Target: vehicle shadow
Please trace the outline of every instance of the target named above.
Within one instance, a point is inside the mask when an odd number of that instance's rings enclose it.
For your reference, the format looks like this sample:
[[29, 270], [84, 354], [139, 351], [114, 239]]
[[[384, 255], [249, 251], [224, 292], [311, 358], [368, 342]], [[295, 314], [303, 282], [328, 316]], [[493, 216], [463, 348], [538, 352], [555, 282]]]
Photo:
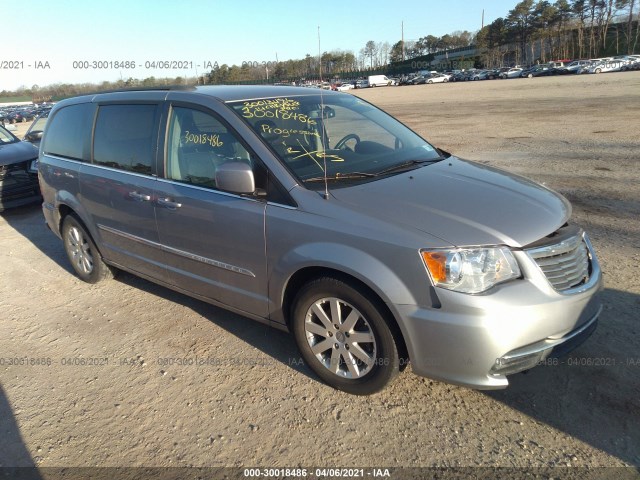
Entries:
[[41, 204], [37, 203], [0, 212], [0, 216], [14, 229], [20, 234], [27, 239], [45, 255], [56, 263], [60, 267], [72, 275], [73, 271], [67, 259], [60, 240], [47, 228], [42, 211]]
[[508, 389], [482, 392], [487, 396], [525, 414], [538, 422], [543, 423], [608, 453], [631, 465], [640, 466], [640, 431], [639, 427], [640, 411], [640, 344], [638, 316], [630, 313], [640, 311], [640, 295], [608, 288], [601, 292], [604, 307], [597, 330], [588, 340], [569, 355], [555, 362], [550, 360], [528, 372], [511, 376]]
[[115, 279], [119, 282], [186, 307], [218, 326], [275, 360], [284, 364], [314, 380], [320, 382], [319, 378], [304, 364], [292, 335], [288, 333], [202, 301], [153, 283], [126, 272], [119, 272]]
[[13, 411], [1, 385], [0, 386], [0, 475], [5, 478], [20, 479], [32, 479], [36, 480], [42, 478], [39, 473], [35, 463], [28, 450], [21, 435], [20, 430], [14, 417]]
[[[186, 307], [254, 347], [270, 357], [319, 382], [320, 381], [310, 369], [304, 364], [292, 336], [287, 333], [201, 301], [135, 276], [126, 272], [119, 272], [115, 280], [143, 291]], [[74, 275], [63, 248], [62, 242], [46, 227], [39, 204], [10, 210], [0, 213], [6, 222], [35, 246], [44, 254], [70, 275]]]

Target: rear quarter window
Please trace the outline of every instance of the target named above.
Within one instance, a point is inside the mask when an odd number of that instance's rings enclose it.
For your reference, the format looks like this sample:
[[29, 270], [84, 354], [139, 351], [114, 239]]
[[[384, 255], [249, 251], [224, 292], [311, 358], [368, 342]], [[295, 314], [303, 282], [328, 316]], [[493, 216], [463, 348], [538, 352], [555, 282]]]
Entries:
[[83, 103], [64, 107], [57, 111], [53, 117], [48, 120], [46, 133], [43, 148], [43, 153], [59, 156], [65, 158], [83, 161], [89, 161], [89, 143], [91, 136], [93, 105], [90, 103]]

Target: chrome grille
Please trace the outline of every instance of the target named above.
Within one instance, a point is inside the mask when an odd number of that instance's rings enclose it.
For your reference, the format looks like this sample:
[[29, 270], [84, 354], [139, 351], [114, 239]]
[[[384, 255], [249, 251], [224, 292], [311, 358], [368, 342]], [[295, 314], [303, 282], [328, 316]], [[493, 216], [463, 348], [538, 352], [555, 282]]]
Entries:
[[590, 273], [590, 261], [588, 248], [583, 238], [582, 231], [580, 234], [569, 238], [558, 243], [528, 250], [526, 251], [529, 255], [538, 265], [554, 288], [559, 291], [564, 291], [581, 285], [588, 282]]

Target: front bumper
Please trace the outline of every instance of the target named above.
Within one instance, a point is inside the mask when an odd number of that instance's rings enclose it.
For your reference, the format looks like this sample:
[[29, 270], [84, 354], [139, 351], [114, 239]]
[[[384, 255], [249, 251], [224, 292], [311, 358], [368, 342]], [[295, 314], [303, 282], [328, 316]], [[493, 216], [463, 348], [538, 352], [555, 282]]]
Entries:
[[423, 308], [413, 305], [389, 305], [397, 316], [406, 342], [414, 374], [476, 389], [499, 389], [508, 386], [507, 375], [531, 368], [549, 356], [559, 356], [578, 346], [595, 330], [602, 307], [597, 293], [602, 287], [602, 274], [597, 260], [591, 249], [592, 269], [589, 281], [578, 290], [568, 294], [554, 290], [542, 273], [526, 257], [525, 252], [514, 252], [523, 271], [524, 278], [499, 285], [486, 294], [470, 295], [438, 289], [441, 308]]
[[39, 202], [41, 198], [38, 182], [36, 174], [29, 173], [26, 171], [15, 171], [8, 174], [0, 180], [0, 211], [5, 209], [12, 208]]

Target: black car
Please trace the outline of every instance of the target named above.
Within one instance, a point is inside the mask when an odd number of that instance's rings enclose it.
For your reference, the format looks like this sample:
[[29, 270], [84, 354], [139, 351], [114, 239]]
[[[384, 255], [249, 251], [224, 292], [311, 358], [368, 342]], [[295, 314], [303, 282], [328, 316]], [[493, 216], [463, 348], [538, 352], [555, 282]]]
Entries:
[[15, 207], [41, 201], [37, 174], [38, 148], [28, 142], [21, 141], [5, 128], [0, 125], [0, 211], [8, 208]]
[[522, 71], [521, 77], [531, 78], [533, 77], [546, 76], [557, 75], [557, 69], [553, 68], [549, 68], [536, 66], [526, 70]]
[[47, 111], [37, 116], [27, 131], [23, 139], [25, 141], [31, 143], [38, 148], [39, 148], [40, 143], [49, 114], [49, 109]]

